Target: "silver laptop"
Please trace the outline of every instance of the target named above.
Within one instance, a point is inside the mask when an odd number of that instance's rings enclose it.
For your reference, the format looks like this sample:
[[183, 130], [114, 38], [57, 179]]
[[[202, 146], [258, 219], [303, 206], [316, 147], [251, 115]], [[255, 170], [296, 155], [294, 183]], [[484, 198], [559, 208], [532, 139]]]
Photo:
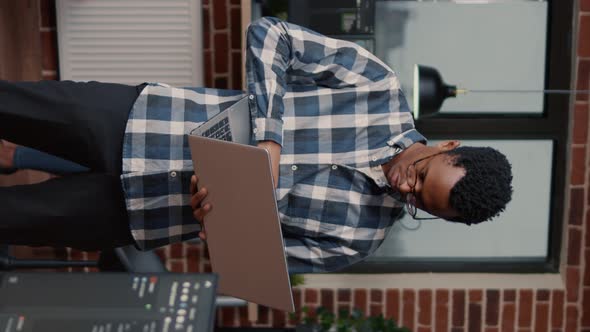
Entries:
[[[188, 137], [195, 173], [199, 178], [199, 187], [205, 187], [209, 190], [205, 202], [211, 202], [213, 208], [205, 219], [208, 247], [212, 270], [219, 275], [218, 293], [225, 295], [232, 296], [270, 307], [294, 313], [294, 306], [275, 194], [269, 153], [264, 149], [220, 139], [189, 135]], [[230, 111], [229, 122], [232, 139], [237, 139], [233, 125]], [[212, 126], [199, 131], [203, 133], [216, 127]], [[250, 129], [247, 138], [241, 142], [250, 142]], [[244, 108], [248, 111], [247, 100]]]
[[210, 119], [202, 125], [191, 131], [191, 135], [200, 136], [222, 140], [235, 142], [243, 144], [251, 144], [251, 131], [250, 114], [247, 96], [238, 101], [234, 104]]

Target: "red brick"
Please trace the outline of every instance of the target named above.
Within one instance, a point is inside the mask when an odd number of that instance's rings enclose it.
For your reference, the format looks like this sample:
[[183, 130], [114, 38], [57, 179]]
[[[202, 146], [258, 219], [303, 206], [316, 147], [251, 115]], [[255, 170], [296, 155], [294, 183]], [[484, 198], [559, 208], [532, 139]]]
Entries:
[[586, 162], [585, 153], [585, 147], [572, 147], [572, 154], [571, 173], [570, 180], [572, 185], [581, 185], [585, 183], [585, 166]]
[[584, 188], [572, 188], [570, 191], [570, 205], [569, 224], [574, 225], [582, 225], [583, 212], [584, 208]]
[[229, 51], [229, 45], [228, 34], [224, 32], [220, 33], [214, 33], [215, 67], [215, 73], [224, 74], [228, 73], [229, 61], [230, 56]]
[[213, 85], [213, 77], [212, 56], [212, 52], [210, 51], [205, 51], [204, 54], [204, 68], [205, 76], [204, 74], [205, 82], [205, 86], [208, 87], [212, 87]]
[[[590, 210], [588, 210], [586, 215], [586, 219], [585, 224], [586, 224], [585, 241], [585, 245], [586, 247], [590, 247]], [[587, 258], [586, 262], [590, 262]], [[590, 171], [590, 168], [589, 169]]]
[[588, 110], [589, 108], [587, 103], [582, 104], [575, 104], [574, 116], [573, 127], [573, 144], [586, 144], [588, 135]]
[[295, 309], [296, 310], [294, 314], [293, 320], [290, 319], [289, 322], [290, 324], [294, 325], [300, 320], [301, 316], [300, 317], [301, 312], [300, 310], [302, 306], [302, 293], [301, 289], [297, 288], [296, 288], [292, 290], [293, 296], [293, 298]]
[[173, 258], [183, 258], [184, 256], [183, 249], [184, 251], [183, 243], [175, 243], [170, 245], [170, 257]]
[[72, 248], [69, 255], [72, 260], [84, 260], [84, 252], [79, 250], [73, 249]]
[[514, 329], [516, 318], [516, 309], [515, 304], [511, 303], [506, 303], [503, 305], [503, 309], [501, 323], [501, 331], [504, 332], [511, 332], [515, 331], [515, 327]]
[[186, 272], [184, 269], [184, 265], [183, 261], [175, 260], [173, 261], [169, 261], [170, 265], [170, 271], [173, 272], [178, 273], [182, 273]]
[[229, 327], [233, 327], [235, 324], [236, 312], [235, 307], [223, 307], [222, 309], [221, 307], [222, 322], [222, 326]]
[[420, 332], [431, 332], [432, 330], [428, 327], [419, 327], [417, 331]]
[[226, 2], [223, 0], [219, 0], [217, 1], [212, 1], [213, 14], [214, 28], [217, 29], [223, 29], [227, 28], [228, 25], [227, 14], [228, 16]]
[[566, 309], [566, 322], [565, 331], [568, 332], [578, 332], [578, 319], [579, 319], [577, 306], [573, 305], [568, 305]]
[[481, 304], [477, 303], [470, 303], [469, 305], [468, 322], [468, 331], [471, 332], [480, 332], [482, 329], [482, 308]]
[[567, 302], [577, 302], [578, 298], [580, 279], [580, 272], [579, 268], [575, 267], [568, 267], [566, 271], [566, 280], [567, 298]]
[[573, 227], [569, 227], [568, 245], [568, 249], [567, 264], [576, 266], [580, 265], [581, 258], [580, 260], [582, 241], [582, 235], [581, 230]]
[[402, 318], [403, 316], [402, 324], [413, 332], [415, 324], [415, 294], [414, 290], [410, 289], [404, 289], [402, 293]]
[[590, 57], [590, 43], [588, 42], [590, 39], [590, 16], [583, 15], [585, 16], [580, 16], [579, 24], [578, 39], [578, 50], [577, 54], [581, 57]]
[[543, 332], [548, 331], [549, 327], [548, 325], [549, 309], [549, 305], [546, 303], [537, 303], [535, 307], [535, 327], [534, 331], [537, 332]]
[[486, 290], [486, 312], [485, 319], [486, 325], [491, 326], [496, 326], [499, 320], [500, 300], [500, 294], [499, 290]]
[[464, 332], [464, 328], [460, 327], [453, 327], [451, 330], [451, 332]]
[[550, 290], [546, 289], [538, 289], [536, 295], [536, 300], [539, 301], [549, 301], [550, 297]]
[[231, 82], [231, 88], [235, 90], [239, 90], [242, 89], [242, 68], [243, 70], [242, 53], [240, 52], [232, 52], [232, 59]]
[[395, 289], [387, 289], [386, 294], [386, 310], [385, 314], [386, 318], [392, 318], [397, 321], [400, 321], [400, 297], [399, 290]]
[[432, 307], [432, 291], [428, 289], [422, 289], [418, 291], [418, 323], [424, 325], [431, 325]]
[[192, 245], [188, 245], [186, 251], [187, 272], [193, 272], [191, 273], [201, 272], [199, 271], [200, 265], [200, 249], [198, 246]]
[[590, 0], [580, 0], [580, 11], [585, 12], [590, 12]]
[[303, 293], [301, 289], [299, 288], [293, 288], [292, 291], [293, 298], [295, 309], [297, 310], [302, 307], [302, 299]]
[[269, 322], [269, 315], [270, 311], [268, 307], [262, 305], [258, 305], [258, 319], [257, 323], [262, 324], [268, 324]]
[[241, 30], [241, 11], [239, 8], [231, 9], [231, 28], [230, 32], [231, 36], [231, 48], [240, 50], [242, 48], [241, 43], [242, 39]]
[[464, 290], [454, 290], [452, 293], [452, 302], [453, 300], [452, 309], [452, 327], [460, 327], [464, 326], [465, 316], [466, 295]]
[[[590, 286], [590, 248], [587, 248], [585, 251], [585, 262], [584, 281], [584, 286]], [[587, 228], [586, 233], [590, 233], [590, 229]]]
[[520, 327], [530, 327], [532, 323], [532, 314], [533, 292], [529, 288], [525, 290], [519, 290], [519, 307], [518, 312], [519, 310], [518, 325]]
[[351, 294], [350, 289], [338, 289], [337, 294], [339, 303], [340, 302], [347, 302], [351, 301]]
[[272, 310], [273, 323], [273, 327], [285, 327], [286, 319], [286, 313], [283, 311], [275, 309]]
[[55, 28], [56, 26], [55, 0], [40, 0], [40, 14], [41, 22], [40, 27], [45, 28]]
[[447, 332], [449, 329], [449, 290], [438, 289], [435, 293], [435, 301], [436, 305], [435, 310], [435, 332]]
[[483, 298], [483, 291], [481, 290], [469, 290], [469, 303], [477, 303], [482, 302]]
[[331, 289], [322, 289], [320, 290], [321, 300], [321, 306], [325, 308], [330, 312], [334, 312], [334, 291]]
[[[587, 90], [590, 88], [589, 84], [590, 76], [590, 60], [579, 60], [578, 65], [577, 81], [576, 88], [578, 90]], [[583, 101], [588, 102], [589, 94], [576, 94], [576, 101]]]
[[378, 303], [382, 302], [383, 298], [383, 290], [379, 289], [371, 289], [370, 292], [370, 301], [373, 302], [378, 302]]
[[187, 259], [186, 264], [186, 272], [194, 273], [198, 273], [201, 272], [200, 266], [201, 268], [201, 262], [200, 264], [199, 259]]
[[587, 288], [583, 290], [582, 297], [583, 295], [582, 302], [582, 308], [585, 310], [582, 310], [582, 326], [586, 327], [590, 327], [590, 289], [588, 288]]
[[100, 253], [96, 251], [89, 251], [91, 252], [86, 252], [87, 256], [87, 259], [93, 261], [97, 261], [99, 259]]
[[243, 306], [238, 308], [238, 312], [239, 326], [242, 327], [250, 327], [251, 325], [250, 320], [249, 322], [248, 308], [247, 306]]
[[376, 317], [383, 314], [383, 306], [384, 305], [380, 304], [372, 303], [374, 304], [370, 304], [369, 316]]
[[210, 25], [210, 12], [208, 8], [203, 8], [203, 13], [202, 11], [203, 19], [203, 46], [204, 50], [208, 50], [211, 46], [211, 39], [212, 37]]
[[499, 332], [498, 328], [487, 327], [485, 330], [485, 332]]
[[561, 290], [553, 290], [552, 295], [551, 318], [551, 326], [554, 328], [562, 328], [564, 319], [563, 320], [564, 306], [564, 292]]
[[41, 41], [42, 63], [42, 70], [57, 70], [58, 66], [57, 55], [57, 35], [55, 30], [51, 31], [41, 31]]
[[516, 298], [516, 290], [512, 289], [507, 289], [503, 291], [504, 298], [504, 302], [515, 302]]
[[367, 311], [367, 301], [368, 303], [367, 294], [367, 290], [365, 289], [355, 289], [353, 295], [354, 293], [353, 304], [353, 308], [361, 309], [360, 310], [364, 313], [368, 312]]
[[214, 81], [214, 88], [221, 89], [228, 89], [229, 87], [228, 83], [228, 79], [225, 77], [217, 77]]
[[318, 293], [317, 289], [305, 289], [304, 296], [305, 300], [305, 304], [318, 304]]

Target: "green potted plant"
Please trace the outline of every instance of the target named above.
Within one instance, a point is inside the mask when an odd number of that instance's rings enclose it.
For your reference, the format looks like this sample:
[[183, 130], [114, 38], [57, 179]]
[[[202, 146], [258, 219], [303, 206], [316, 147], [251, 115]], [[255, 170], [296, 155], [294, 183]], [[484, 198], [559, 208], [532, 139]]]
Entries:
[[[333, 313], [322, 307], [320, 307], [316, 310], [315, 315], [310, 314], [310, 309], [306, 306], [302, 308], [303, 317], [296, 327], [296, 332], [411, 332], [407, 327], [399, 327], [394, 319], [385, 319], [382, 314], [378, 316], [366, 317], [361, 310], [355, 309], [351, 312], [344, 310], [340, 311], [337, 318]], [[291, 319], [297, 321], [296, 316], [292, 314]]]

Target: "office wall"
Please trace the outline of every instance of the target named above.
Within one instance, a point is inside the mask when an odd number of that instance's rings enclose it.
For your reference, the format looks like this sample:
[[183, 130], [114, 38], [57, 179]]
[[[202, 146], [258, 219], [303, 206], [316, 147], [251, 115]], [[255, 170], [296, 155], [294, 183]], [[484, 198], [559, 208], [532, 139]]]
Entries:
[[[321, 306], [337, 310], [341, 308], [360, 308], [370, 315], [382, 314], [396, 319], [413, 331], [486, 331], [590, 331], [590, 209], [589, 183], [590, 179], [588, 131], [590, 106], [589, 95], [577, 95], [572, 110], [569, 199], [567, 213], [563, 221], [564, 231], [562, 268], [563, 286], [553, 288], [513, 287], [476, 288], [462, 287], [443, 288], [425, 287], [373, 288], [369, 285], [349, 287], [297, 287], [294, 292], [297, 307], [304, 305], [313, 308]], [[205, 81], [208, 86], [222, 88], [239, 88], [241, 84], [241, 56], [239, 52], [239, 28], [240, 0], [204, 0]], [[574, 20], [578, 31], [575, 64], [577, 89], [590, 89], [590, 0], [581, 0]], [[181, 272], [206, 271], [210, 269], [205, 248], [197, 243], [182, 243], [159, 249], [158, 253], [172, 271]], [[286, 314], [260, 306], [258, 322], [248, 322], [246, 308], [224, 308], [217, 313], [218, 326], [288, 326], [292, 324]], [[18, 253], [22, 256], [68, 256], [72, 258], [95, 258], [98, 253], [84, 253], [72, 250], [65, 250], [19, 248]], [[49, 23], [41, 28], [42, 39], [47, 39], [42, 45], [50, 45], [55, 33], [51, 11], [53, 0], [43, 0], [41, 20]], [[44, 78], [57, 78], [55, 47], [43, 46]]]

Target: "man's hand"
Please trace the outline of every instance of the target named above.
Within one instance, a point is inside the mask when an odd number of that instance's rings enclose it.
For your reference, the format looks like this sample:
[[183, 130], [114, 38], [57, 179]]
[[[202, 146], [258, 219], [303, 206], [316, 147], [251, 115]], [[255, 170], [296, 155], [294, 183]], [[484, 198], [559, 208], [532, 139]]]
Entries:
[[275, 189], [277, 188], [279, 179], [279, 167], [281, 147], [282, 146], [271, 140], [267, 141], [262, 141], [258, 142], [257, 146], [266, 149], [270, 155], [272, 171]]
[[206, 241], [206, 235], [204, 221], [205, 215], [210, 212], [212, 207], [210, 203], [207, 203], [202, 206], [202, 202], [208, 193], [206, 188], [197, 189], [198, 178], [194, 174], [191, 178], [190, 190], [191, 194], [191, 201], [190, 203], [193, 210], [193, 215], [196, 220], [201, 224], [201, 230], [199, 233], [199, 238], [204, 241]]
[[13, 168], [14, 166], [14, 157], [16, 149], [16, 145], [7, 141], [0, 139], [0, 168], [4, 168], [6, 169]]

